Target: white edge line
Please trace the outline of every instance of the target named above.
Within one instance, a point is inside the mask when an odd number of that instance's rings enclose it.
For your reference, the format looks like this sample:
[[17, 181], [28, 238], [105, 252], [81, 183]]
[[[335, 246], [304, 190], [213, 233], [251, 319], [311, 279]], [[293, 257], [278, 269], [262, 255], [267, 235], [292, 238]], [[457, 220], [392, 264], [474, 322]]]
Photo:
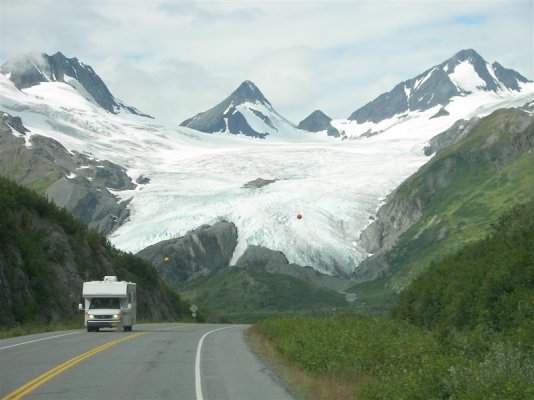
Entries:
[[65, 336], [75, 334], [81, 333], [79, 332], [69, 332], [71, 333], [67, 333], [39, 339], [37, 339], [29, 341], [11, 345], [2, 347], [0, 347], [0, 350], [6, 349], [18, 346], [27, 344], [41, 341], [51, 339]]
[[202, 346], [204, 339], [210, 334], [222, 330], [232, 328], [239, 325], [232, 325], [234, 326], [229, 326], [216, 329], [209, 331], [202, 336], [198, 344], [197, 348], [195, 364], [195, 378], [196, 400], [204, 400], [202, 392], [201, 379], [200, 369], [201, 351]]

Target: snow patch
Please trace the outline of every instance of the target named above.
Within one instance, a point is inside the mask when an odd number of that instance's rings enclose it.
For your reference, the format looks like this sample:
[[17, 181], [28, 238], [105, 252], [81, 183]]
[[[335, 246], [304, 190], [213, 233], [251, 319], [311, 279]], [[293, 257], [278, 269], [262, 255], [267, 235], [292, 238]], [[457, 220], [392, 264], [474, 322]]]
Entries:
[[404, 89], [405, 95], [407, 100], [409, 100], [411, 95], [411, 90], [405, 83], [404, 85]]
[[482, 90], [486, 88], [486, 84], [484, 80], [478, 75], [473, 66], [470, 62], [466, 60], [461, 62], [455, 67], [453, 72], [449, 76], [451, 81], [461, 92], [465, 92], [472, 93]]

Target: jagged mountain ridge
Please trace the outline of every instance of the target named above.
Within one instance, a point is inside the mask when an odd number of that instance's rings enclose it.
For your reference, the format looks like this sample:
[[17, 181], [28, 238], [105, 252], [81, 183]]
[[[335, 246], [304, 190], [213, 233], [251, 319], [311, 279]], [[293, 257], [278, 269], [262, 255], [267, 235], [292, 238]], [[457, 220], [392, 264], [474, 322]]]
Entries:
[[[436, 106], [446, 106], [455, 96], [465, 96], [477, 91], [499, 92], [508, 91], [519, 91], [522, 83], [526, 83], [530, 81], [516, 71], [502, 67], [499, 63], [495, 62], [491, 65], [484, 60], [475, 50], [467, 49], [459, 52], [449, 59], [429, 69], [412, 79], [397, 84], [391, 91], [384, 93], [351, 114], [348, 119], [358, 123], [371, 122], [376, 123], [402, 113], [413, 111], [425, 111]], [[442, 108], [437, 116], [446, 115], [447, 111]]]
[[241, 134], [247, 136], [259, 138], [264, 138], [271, 134], [283, 133], [287, 131], [292, 132], [296, 131], [296, 128], [276, 111], [271, 104], [253, 82], [248, 80], [241, 83], [239, 87], [227, 98], [214, 107], [208, 110], [183, 121], [180, 125], [208, 133], [225, 132], [233, 134]]
[[59, 51], [50, 56], [45, 53], [32, 52], [18, 55], [0, 66], [0, 73], [8, 76], [18, 89], [26, 89], [44, 82], [63, 82], [72, 86], [87, 98], [95, 102], [108, 112], [115, 113], [124, 110], [136, 115], [152, 118], [133, 107], [124, 104], [113, 96], [103, 81], [90, 66], [80, 61], [75, 57], [69, 59]]

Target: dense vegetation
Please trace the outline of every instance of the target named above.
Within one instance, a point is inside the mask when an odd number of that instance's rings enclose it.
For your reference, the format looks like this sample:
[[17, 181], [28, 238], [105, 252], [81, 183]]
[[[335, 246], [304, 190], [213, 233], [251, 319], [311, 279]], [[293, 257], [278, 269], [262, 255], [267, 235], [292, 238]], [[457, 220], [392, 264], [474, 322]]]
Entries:
[[149, 318], [154, 316], [149, 303], [158, 300], [160, 313], [157, 317], [177, 317], [188, 313], [186, 304], [179, 296], [160, 281], [153, 266], [144, 260], [117, 250], [101, 235], [91, 230], [65, 210], [59, 208], [34, 191], [18, 185], [7, 179], [0, 177], [0, 277], [2, 283], [0, 289], [0, 326], [13, 326], [37, 321], [46, 322], [67, 318], [78, 314], [77, 304], [81, 299], [81, 283], [86, 280], [100, 280], [105, 275], [116, 275], [122, 280], [130, 280], [138, 283], [138, 314], [140, 318]]
[[399, 305], [394, 309], [394, 315], [420, 327], [444, 332], [474, 330], [493, 335], [499, 334], [512, 339], [518, 346], [527, 347], [529, 351], [534, 349], [534, 200], [525, 205], [517, 206], [510, 212], [501, 217], [495, 226], [493, 234], [486, 239], [465, 247], [454, 255], [432, 265], [429, 271], [417, 278], [408, 289], [401, 293]]
[[351, 395], [361, 399], [521, 399], [534, 398], [534, 200], [524, 205], [516, 207], [500, 218], [491, 235], [482, 241], [470, 245], [432, 265], [431, 269], [423, 274], [407, 289], [401, 293], [400, 302], [394, 309], [392, 319], [373, 319], [368, 317], [340, 316], [328, 318], [290, 318], [264, 321], [258, 325], [258, 332], [273, 342], [283, 357], [314, 376], [342, 377], [353, 385]]
[[207, 309], [212, 316], [210, 319], [214, 321], [253, 322], [268, 316], [284, 314], [301, 313], [321, 315], [330, 314], [335, 310], [346, 309], [350, 306], [343, 295], [331, 290], [315, 287], [304, 281], [290, 276], [273, 273], [255, 271], [247, 268], [234, 268], [230, 267], [215, 271], [207, 276], [191, 282], [181, 289], [184, 297]]

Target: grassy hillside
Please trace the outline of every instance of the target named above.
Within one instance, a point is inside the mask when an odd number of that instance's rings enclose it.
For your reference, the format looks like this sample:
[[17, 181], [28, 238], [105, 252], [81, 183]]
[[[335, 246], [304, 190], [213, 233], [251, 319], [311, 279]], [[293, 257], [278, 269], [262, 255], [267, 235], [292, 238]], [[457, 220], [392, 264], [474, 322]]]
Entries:
[[[439, 259], [458, 250], [468, 243], [484, 238], [497, 218], [512, 207], [534, 197], [534, 117], [519, 109], [501, 109], [480, 120], [468, 135], [455, 144], [441, 151], [415, 174], [403, 182], [390, 201], [406, 205], [406, 209], [417, 207], [421, 215], [400, 237], [395, 246], [384, 255], [390, 267], [386, 284], [397, 293], [428, 267], [431, 261]], [[393, 214], [384, 216], [394, 222], [400, 216]]]
[[[310, 385], [302, 388], [304, 398], [413, 399], [534, 399], [534, 200], [525, 205], [518, 206], [501, 217], [490, 236], [466, 247], [436, 263], [401, 293], [400, 300], [392, 319], [373, 319], [368, 317], [342, 316], [326, 318], [290, 318], [262, 321], [256, 328], [257, 332], [271, 343], [283, 361], [297, 367], [303, 374], [311, 376]], [[343, 393], [328, 391], [324, 387], [343, 387]]]
[[252, 322], [270, 315], [297, 313], [303, 313], [328, 314], [340, 309], [348, 309], [350, 306], [343, 295], [333, 291], [316, 287], [296, 278], [281, 274], [253, 271], [246, 268], [230, 267], [213, 272], [207, 276], [196, 280], [181, 288], [182, 295], [190, 301], [208, 309], [213, 318], [222, 318], [229, 321], [238, 322]]
[[153, 266], [140, 258], [120, 252], [111, 246], [106, 238], [89, 229], [65, 210], [59, 208], [32, 190], [18, 185], [7, 179], [0, 178], [0, 328], [33, 322], [50, 322], [78, 315], [77, 306], [81, 301], [82, 282], [88, 280], [101, 280], [104, 275], [117, 275], [119, 279], [135, 281], [138, 285], [138, 314], [140, 318], [177, 319], [188, 314], [188, 305], [172, 290], [160, 281]]

